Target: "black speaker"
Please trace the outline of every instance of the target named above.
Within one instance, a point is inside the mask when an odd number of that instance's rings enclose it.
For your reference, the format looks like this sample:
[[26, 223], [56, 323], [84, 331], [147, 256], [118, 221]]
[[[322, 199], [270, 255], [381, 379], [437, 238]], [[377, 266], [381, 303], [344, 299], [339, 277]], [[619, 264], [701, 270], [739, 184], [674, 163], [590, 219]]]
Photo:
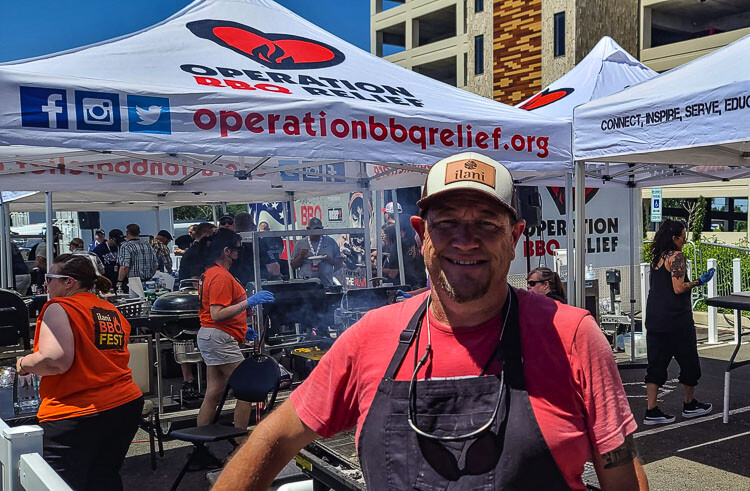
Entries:
[[88, 229], [92, 230], [100, 228], [100, 216], [99, 212], [78, 212], [78, 216], [79, 228], [84, 229]]
[[541, 223], [541, 197], [538, 191], [538, 188], [534, 186], [518, 186], [516, 189], [518, 198], [519, 208], [519, 216], [526, 221], [526, 228], [535, 227]]

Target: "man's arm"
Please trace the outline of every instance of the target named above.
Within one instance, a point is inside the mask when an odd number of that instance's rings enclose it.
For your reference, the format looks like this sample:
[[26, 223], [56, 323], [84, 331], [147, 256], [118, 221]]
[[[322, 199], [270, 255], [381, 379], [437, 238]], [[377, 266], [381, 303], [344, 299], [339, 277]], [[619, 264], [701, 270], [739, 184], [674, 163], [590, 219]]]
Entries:
[[648, 482], [644, 471], [638, 459], [633, 435], [631, 434], [625, 438], [625, 442], [619, 447], [604, 454], [594, 452], [593, 461], [595, 469], [602, 491], [628, 491], [637, 490], [641, 491], [649, 489]]
[[296, 454], [304, 446], [316, 439], [318, 435], [300, 420], [293, 405], [287, 400], [256, 427], [242, 447], [237, 451], [223, 470], [218, 480], [212, 490], [217, 491], [252, 490], [266, 490], [281, 470]]

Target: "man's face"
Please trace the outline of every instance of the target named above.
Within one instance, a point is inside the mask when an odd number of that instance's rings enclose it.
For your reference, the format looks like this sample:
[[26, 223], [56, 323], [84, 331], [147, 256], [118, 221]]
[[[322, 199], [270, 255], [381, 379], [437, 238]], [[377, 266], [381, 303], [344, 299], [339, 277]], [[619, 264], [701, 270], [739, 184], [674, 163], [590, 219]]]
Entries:
[[188, 230], [188, 234], [192, 240], [196, 240], [195, 235], [195, 226], [190, 226]]
[[156, 238], [157, 240], [165, 245], [168, 245], [170, 241], [169, 240], [167, 237], [161, 235], [157, 235]]
[[[495, 301], [496, 295], [505, 285], [511, 261], [515, 256], [515, 247], [525, 227], [524, 220], [511, 225], [512, 216], [499, 203], [481, 193], [466, 191], [456, 191], [427, 210], [426, 228], [422, 228], [424, 262], [435, 285], [457, 303], [476, 302], [488, 303]], [[416, 217], [417, 225], [422, 221]]]

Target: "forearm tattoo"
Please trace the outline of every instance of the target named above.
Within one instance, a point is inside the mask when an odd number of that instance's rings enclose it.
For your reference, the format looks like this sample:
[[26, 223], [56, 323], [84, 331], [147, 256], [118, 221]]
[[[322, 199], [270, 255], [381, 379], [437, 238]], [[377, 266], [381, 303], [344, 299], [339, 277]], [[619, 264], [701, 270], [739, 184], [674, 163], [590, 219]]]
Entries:
[[687, 270], [687, 265], [685, 255], [678, 251], [672, 255], [671, 262], [671, 272], [673, 277], [678, 279], [681, 278], [686, 278]]
[[604, 462], [604, 468], [609, 469], [623, 465], [632, 462], [637, 457], [637, 453], [634, 439], [632, 434], [625, 437], [625, 442], [620, 447], [601, 455]]

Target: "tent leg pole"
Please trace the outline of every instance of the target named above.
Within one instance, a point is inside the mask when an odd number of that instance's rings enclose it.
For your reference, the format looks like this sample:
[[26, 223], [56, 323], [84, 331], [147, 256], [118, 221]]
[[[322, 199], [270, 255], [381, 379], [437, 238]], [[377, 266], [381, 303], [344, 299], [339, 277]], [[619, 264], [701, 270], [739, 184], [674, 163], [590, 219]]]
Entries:
[[0, 215], [0, 263], [2, 271], [0, 275], [0, 288], [9, 288], [7, 270], [9, 261], [7, 260], [8, 244], [10, 240], [9, 228], [6, 224], [5, 204], [0, 201], [0, 211], [3, 211]]
[[[295, 223], [292, 218], [293, 216], [294, 196], [293, 192], [288, 192], [287, 194], [289, 198], [285, 205], [285, 230], [287, 231], [295, 229]], [[294, 279], [294, 272], [292, 266], [291, 266], [293, 242], [289, 236], [286, 237], [287, 245], [287, 261], [288, 265], [289, 279]]]
[[575, 272], [574, 279], [576, 292], [575, 299], [577, 307], [585, 308], [585, 205], [585, 162], [578, 160], [575, 164], [575, 176], [576, 180], [575, 203]]
[[572, 236], [574, 228], [573, 223], [573, 173], [566, 173], [565, 180], [566, 225], [567, 232], [567, 252], [566, 256], [567, 268], [567, 301], [569, 305], [575, 305], [575, 286], [576, 280], [574, 272], [574, 241]]
[[[375, 233], [376, 245], [376, 273], [378, 277], [383, 277], [383, 273], [382, 250], [383, 246], [382, 239], [382, 234], [381, 232], [383, 223], [383, 216], [381, 211], [383, 206], [383, 191], [376, 191], [375, 219], [376, 227]], [[371, 287], [375, 285], [367, 285]]]
[[630, 261], [629, 266], [630, 288], [630, 322], [631, 344], [631, 362], [635, 362], [636, 354], [635, 312], [635, 233], [637, 228], [635, 219], [636, 215], [636, 211], [634, 208], [635, 201], [635, 196], [638, 191], [634, 186], [629, 189], [630, 231]]
[[218, 227], [218, 221], [216, 205], [211, 204], [212, 214], [212, 216], [214, 225]]
[[45, 192], [46, 234], [45, 240], [46, 242], [46, 248], [47, 270], [48, 272], [52, 263], [54, 250], [54, 246], [53, 239], [54, 241], [53, 226], [53, 213], [52, 194], [49, 190]]
[[156, 224], [156, 233], [161, 230], [161, 226], [160, 207], [156, 206], [155, 210]]
[[393, 207], [396, 229], [396, 237], [399, 271], [399, 277], [400, 285], [405, 285], [405, 279], [403, 257], [402, 248], [401, 229], [399, 207], [397, 195], [397, 189], [392, 189]]
[[5, 244], [5, 248], [7, 279], [8, 288], [13, 288], [15, 283], [15, 279], [13, 271], [13, 252], [11, 236], [11, 228], [10, 205], [8, 202], [3, 205], [3, 215], [5, 224], [5, 228], [2, 232], [6, 239]]
[[[369, 181], [364, 181], [367, 183], [362, 186], [363, 208], [364, 258], [365, 268], [366, 287], [372, 286], [372, 269], [370, 265], [371, 235], [371, 223], [372, 199], [372, 195], [369, 184]], [[366, 163], [360, 162], [362, 174], [366, 176]]]

